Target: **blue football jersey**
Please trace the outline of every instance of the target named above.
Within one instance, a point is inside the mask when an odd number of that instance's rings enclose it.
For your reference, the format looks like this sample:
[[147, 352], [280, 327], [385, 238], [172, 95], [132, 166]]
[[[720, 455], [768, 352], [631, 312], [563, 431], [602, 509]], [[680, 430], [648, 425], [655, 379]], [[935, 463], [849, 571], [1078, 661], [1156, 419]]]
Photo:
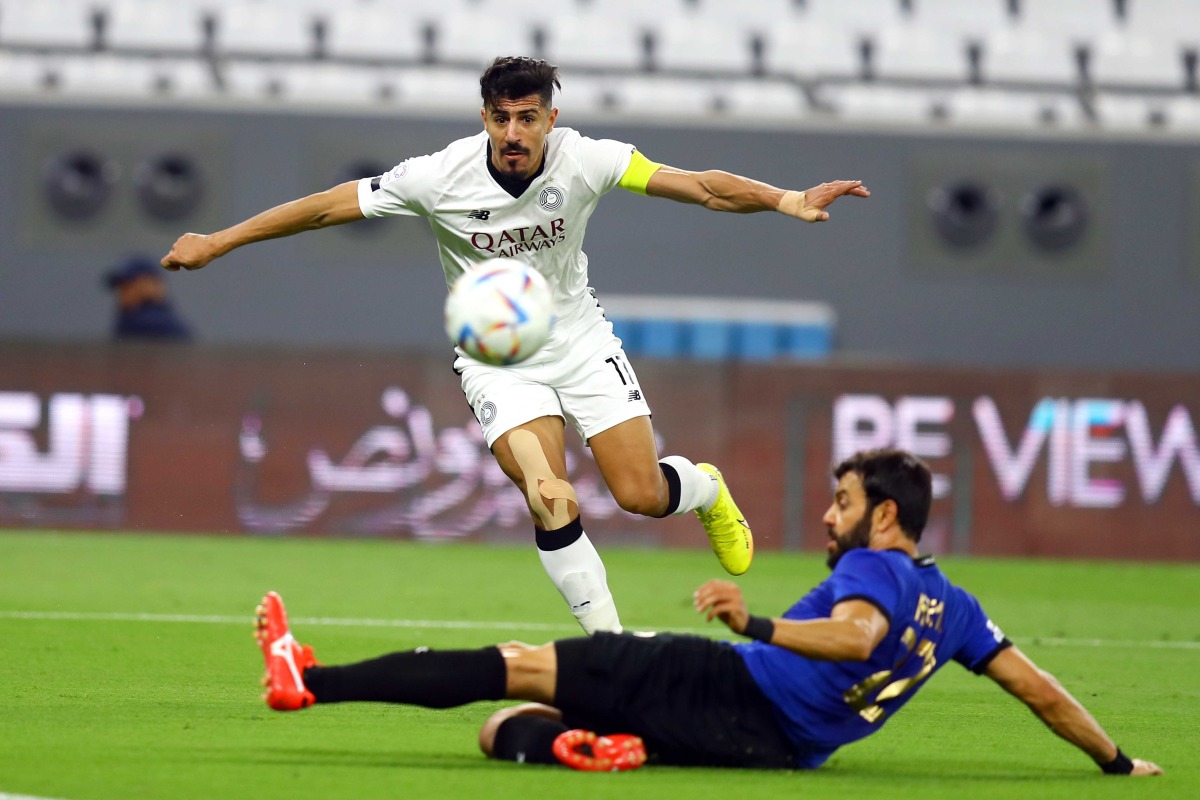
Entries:
[[997, 653], [1009, 644], [1003, 633], [992, 623], [974, 596], [950, 583], [930, 557], [914, 560], [900, 550], [876, 551], [857, 548], [844, 554], [831, 574], [784, 614], [785, 619], [800, 620], [828, 618], [837, 603], [858, 598], [874, 605], [889, 619], [889, 631], [866, 662], [837, 662], [813, 660], [768, 643], [752, 642], [735, 645], [762, 691], [775, 706], [784, 730], [797, 748], [797, 766], [812, 768], [821, 765], [837, 748], [875, 732], [912, 697], [916, 690], [943, 665], [952, 660], [979, 674]]

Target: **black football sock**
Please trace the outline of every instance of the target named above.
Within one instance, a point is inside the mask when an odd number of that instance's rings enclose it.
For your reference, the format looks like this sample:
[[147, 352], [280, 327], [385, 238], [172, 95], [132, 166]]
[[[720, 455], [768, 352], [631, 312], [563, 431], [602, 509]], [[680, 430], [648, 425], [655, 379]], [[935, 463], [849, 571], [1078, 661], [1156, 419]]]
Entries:
[[432, 651], [422, 647], [414, 651], [393, 653], [378, 658], [344, 666], [311, 667], [304, 672], [304, 683], [319, 703], [358, 701], [374, 701], [417, 705], [432, 708], [446, 708], [483, 700], [497, 700], [505, 698], [507, 671], [503, 656], [495, 646], [477, 650]]
[[668, 486], [668, 506], [661, 516], [662, 517], [673, 515], [678, 511], [681, 500], [681, 480], [678, 472], [673, 465], [660, 461], [659, 464], [660, 470]]
[[557, 736], [567, 731], [567, 726], [561, 722], [544, 717], [530, 714], [525, 714], [512, 717], [504, 721], [496, 731], [493, 749], [493, 758], [514, 761], [521, 763], [548, 764], [556, 764], [560, 763], [553, 754], [552, 745]]

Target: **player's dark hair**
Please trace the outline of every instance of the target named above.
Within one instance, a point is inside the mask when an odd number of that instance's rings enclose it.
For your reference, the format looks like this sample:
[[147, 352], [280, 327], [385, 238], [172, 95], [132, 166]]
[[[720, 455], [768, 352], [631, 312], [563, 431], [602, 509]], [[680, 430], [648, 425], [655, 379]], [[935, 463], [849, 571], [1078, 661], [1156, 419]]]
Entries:
[[904, 450], [885, 448], [859, 452], [841, 462], [834, 470], [834, 477], [840, 480], [848, 471], [859, 474], [867, 500], [867, 512], [868, 516], [878, 504], [886, 500], [893, 500], [897, 507], [897, 521], [904, 533], [915, 542], [919, 542], [928, 518], [932, 497], [932, 476], [930, 468], [919, 458]]
[[561, 88], [557, 67], [544, 60], [525, 57], [497, 57], [480, 77], [481, 96], [485, 107], [495, 107], [500, 99], [514, 100], [537, 94], [542, 105], [548, 108], [552, 106], [554, 88]]

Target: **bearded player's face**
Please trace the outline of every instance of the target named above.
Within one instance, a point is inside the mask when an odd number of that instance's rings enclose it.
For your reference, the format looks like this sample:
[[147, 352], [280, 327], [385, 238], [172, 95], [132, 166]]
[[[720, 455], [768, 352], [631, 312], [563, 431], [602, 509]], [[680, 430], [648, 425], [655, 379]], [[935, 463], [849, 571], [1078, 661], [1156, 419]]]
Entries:
[[545, 139], [553, 128], [558, 109], [543, 106], [539, 95], [534, 94], [523, 98], [498, 100], [494, 106], [490, 105], [482, 110], [484, 125], [492, 147], [491, 163], [502, 174], [515, 178], [527, 178], [533, 175], [541, 165], [543, 159]]
[[827, 545], [827, 565], [832, 569], [844, 553], [854, 549], [868, 547], [870, 540], [872, 521], [872, 514], [858, 473], [851, 471], [843, 475], [835, 489], [833, 501], [823, 518], [830, 539]]

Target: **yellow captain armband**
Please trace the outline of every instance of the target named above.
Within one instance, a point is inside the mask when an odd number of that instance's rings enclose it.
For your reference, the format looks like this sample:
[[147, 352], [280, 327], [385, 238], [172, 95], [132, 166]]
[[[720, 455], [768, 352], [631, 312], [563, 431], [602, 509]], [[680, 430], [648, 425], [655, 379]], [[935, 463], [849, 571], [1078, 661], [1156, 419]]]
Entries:
[[645, 195], [647, 191], [648, 180], [664, 165], [649, 160], [638, 151], [634, 150], [628, 167], [618, 183], [618, 187], [637, 193]]

